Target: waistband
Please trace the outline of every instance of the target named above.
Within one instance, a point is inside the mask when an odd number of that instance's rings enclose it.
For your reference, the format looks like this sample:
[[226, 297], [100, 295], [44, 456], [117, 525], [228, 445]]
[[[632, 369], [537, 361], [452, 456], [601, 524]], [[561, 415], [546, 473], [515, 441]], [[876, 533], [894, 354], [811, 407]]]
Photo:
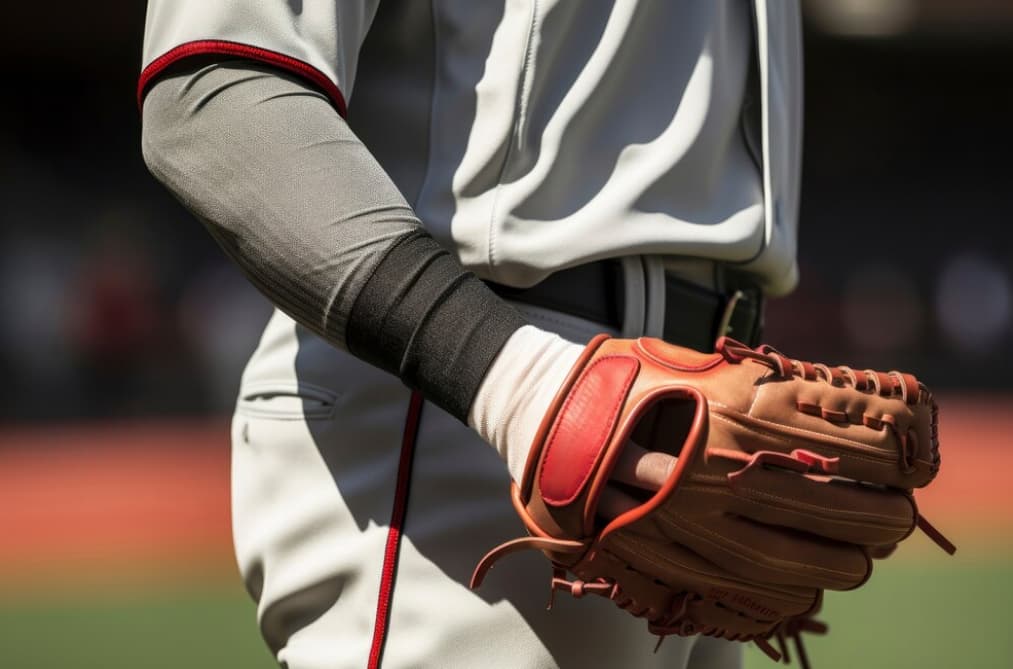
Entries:
[[[719, 336], [730, 336], [751, 346], [758, 345], [762, 336], [764, 300], [761, 289], [745, 275], [731, 271], [718, 264], [715, 272], [713, 289], [686, 280], [669, 272], [664, 273], [662, 287], [664, 294], [659, 301], [664, 310], [660, 336], [668, 342], [702, 351], [710, 351]], [[631, 336], [641, 333], [629, 327], [627, 306], [629, 266], [617, 259], [608, 259], [561, 270], [531, 288], [516, 288], [487, 281], [491, 289], [505, 299], [562, 312], [601, 324]], [[635, 288], [641, 290], [651, 290], [649, 283]]]

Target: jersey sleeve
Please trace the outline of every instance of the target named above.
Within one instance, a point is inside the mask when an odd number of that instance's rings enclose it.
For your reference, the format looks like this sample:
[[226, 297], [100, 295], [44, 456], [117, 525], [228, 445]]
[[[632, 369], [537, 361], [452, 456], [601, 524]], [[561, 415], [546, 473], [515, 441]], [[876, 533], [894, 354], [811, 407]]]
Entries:
[[143, 67], [137, 89], [138, 103], [141, 104], [149, 86], [160, 73], [179, 61], [196, 56], [216, 55], [249, 59], [271, 65], [301, 77], [325, 93], [339, 112], [344, 116], [354, 82], [359, 50], [375, 14], [379, 0], [342, 0], [305, 2], [297, 0], [148, 0], [143, 51]]

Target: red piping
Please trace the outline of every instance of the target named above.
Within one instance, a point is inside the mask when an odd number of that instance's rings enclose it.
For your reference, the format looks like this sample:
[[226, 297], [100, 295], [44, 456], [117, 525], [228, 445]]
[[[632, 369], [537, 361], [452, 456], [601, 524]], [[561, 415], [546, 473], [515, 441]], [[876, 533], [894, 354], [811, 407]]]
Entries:
[[368, 664], [368, 669], [378, 669], [385, 642], [403, 527], [407, 506], [414, 452], [423, 402], [420, 392], [412, 391], [405, 423], [397, 479], [395, 496], [384, 555], [380, 588], [378, 597], [374, 630]]
[[308, 80], [325, 92], [342, 117], [346, 116], [347, 109], [344, 97], [338, 87], [327, 75], [308, 63], [274, 51], [235, 42], [220, 40], [199, 40], [180, 45], [161, 55], [144, 68], [140, 76], [137, 89], [137, 103], [141, 108], [148, 84], [169, 66], [183, 59], [197, 55], [226, 55], [250, 59], [272, 65]]

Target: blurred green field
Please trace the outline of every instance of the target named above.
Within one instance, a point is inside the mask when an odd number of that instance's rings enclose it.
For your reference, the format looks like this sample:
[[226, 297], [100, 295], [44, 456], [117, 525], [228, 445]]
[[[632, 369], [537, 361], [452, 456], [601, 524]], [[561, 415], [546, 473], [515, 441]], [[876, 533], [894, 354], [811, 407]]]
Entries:
[[144, 591], [99, 594], [91, 591], [60, 598], [49, 590], [33, 601], [28, 591], [0, 599], [0, 666], [12, 669], [222, 669], [228, 668], [267, 669], [277, 666], [257, 634], [254, 605], [239, 586], [211, 585], [204, 584], [200, 587], [153, 587]]
[[[218, 419], [206, 422], [131, 423], [0, 431], [0, 613], [0, 669], [266, 669], [276, 666], [258, 635], [254, 607], [240, 587], [230, 536], [228, 423]], [[918, 492], [919, 508], [961, 548], [955, 557], [947, 557], [920, 534], [905, 543], [894, 557], [878, 565], [870, 583], [857, 592], [827, 595], [825, 610], [832, 634], [807, 641], [814, 669], [1013, 668], [1013, 636], [1008, 629], [1008, 602], [1013, 601], [1013, 489], [1006, 480], [1013, 464], [1008, 434], [1013, 433], [1013, 398], [948, 401], [946, 468], [931, 488]], [[777, 669], [775, 665], [751, 645], [747, 653], [747, 669]]]
[[[832, 626], [827, 637], [807, 637], [806, 647], [814, 669], [1007, 669], [1013, 666], [1013, 639], [1009, 627], [1009, 607], [1013, 597], [1013, 562], [956, 566], [958, 560], [934, 559], [924, 562], [901, 560], [878, 564], [871, 580], [864, 588], [854, 592], [827, 594], [823, 618]], [[747, 655], [746, 669], [761, 669], [776, 666], [752, 645]]]
[[[75, 594], [62, 599], [50, 592], [36, 599], [28, 591], [0, 596], [0, 666], [16, 669], [216, 669], [238, 667], [256, 669], [276, 667], [256, 633], [253, 606], [238, 585], [206, 585], [183, 587], [154, 587], [115, 595]], [[858, 592], [829, 595], [824, 609], [833, 631], [825, 639], [810, 639], [807, 645], [815, 669], [861, 668], [866, 669], [1013, 668], [1013, 637], [1008, 630], [1008, 604], [1013, 598], [1013, 564], [1002, 563], [956, 566], [943, 560], [906, 560], [882, 564], [868, 586]], [[772, 669], [777, 666], [752, 647], [747, 653], [747, 669]]]

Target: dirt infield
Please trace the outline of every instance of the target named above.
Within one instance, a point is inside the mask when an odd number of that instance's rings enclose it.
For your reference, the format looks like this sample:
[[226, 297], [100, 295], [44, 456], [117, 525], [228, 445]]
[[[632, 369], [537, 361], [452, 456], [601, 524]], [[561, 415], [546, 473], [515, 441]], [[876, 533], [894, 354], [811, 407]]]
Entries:
[[76, 580], [122, 571], [129, 580], [156, 578], [159, 573], [183, 569], [234, 571], [229, 516], [229, 461], [227, 420], [204, 422], [153, 422], [68, 426], [0, 431], [0, 582], [15, 586], [18, 580]]
[[[0, 585], [25, 584], [39, 579], [82, 582], [96, 574], [151, 578], [197, 569], [217, 573], [234, 573], [230, 536], [228, 422], [224, 418], [200, 422], [171, 421], [73, 425], [0, 430]], [[1013, 466], [1013, 397], [974, 398], [944, 397], [940, 430], [944, 465], [937, 483], [917, 496], [924, 514], [960, 545], [1006, 551], [1013, 543], [1013, 485], [1008, 478]], [[917, 555], [931, 546], [922, 537], [903, 550]]]

